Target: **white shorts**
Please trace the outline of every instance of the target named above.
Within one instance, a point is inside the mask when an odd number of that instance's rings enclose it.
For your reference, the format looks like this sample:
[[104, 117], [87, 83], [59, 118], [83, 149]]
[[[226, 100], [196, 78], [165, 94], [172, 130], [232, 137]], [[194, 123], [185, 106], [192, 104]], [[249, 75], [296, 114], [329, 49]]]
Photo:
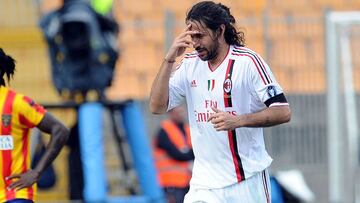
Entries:
[[264, 171], [256, 174], [242, 182], [231, 185], [224, 188], [214, 189], [194, 189], [190, 188], [189, 192], [185, 196], [184, 203], [271, 203], [270, 186], [270, 181], [268, 172], [265, 169]]

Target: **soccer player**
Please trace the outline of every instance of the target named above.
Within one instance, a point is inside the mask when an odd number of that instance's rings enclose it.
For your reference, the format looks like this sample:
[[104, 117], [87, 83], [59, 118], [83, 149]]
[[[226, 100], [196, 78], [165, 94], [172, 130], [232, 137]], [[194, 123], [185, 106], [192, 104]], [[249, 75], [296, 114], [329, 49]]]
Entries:
[[[41, 106], [28, 97], [17, 93], [6, 87], [4, 76], [6, 76], [8, 84], [13, 75], [15, 70], [15, 62], [13, 58], [6, 54], [0, 47], [0, 112], [1, 116], [0, 131], [0, 202], [11, 203], [33, 203], [35, 198], [37, 188], [35, 184], [44, 170], [49, 166], [59, 153], [66, 141], [69, 133], [68, 129]], [[46, 151], [33, 170], [30, 167], [30, 130], [35, 127], [39, 128], [43, 132], [52, 134]]]
[[[276, 80], [269, 67], [259, 55], [244, 45], [244, 33], [238, 31], [235, 27], [235, 19], [226, 5], [209, 1], [204, 1], [194, 5], [186, 15], [186, 29], [174, 39], [173, 43], [168, 52], [153, 83], [150, 98], [150, 109], [153, 113], [160, 114], [179, 105], [185, 101], [187, 105], [190, 128], [191, 140], [195, 157], [189, 192], [185, 196], [185, 203], [201, 202], [212, 203], [249, 203], [270, 202], [269, 179], [267, 169], [273, 160], [265, 150], [263, 135], [263, 128], [289, 122], [291, 117], [290, 109], [282, 89]], [[185, 55], [179, 64], [175, 66], [176, 58], [182, 55], [186, 49], [194, 47], [195, 51]]]

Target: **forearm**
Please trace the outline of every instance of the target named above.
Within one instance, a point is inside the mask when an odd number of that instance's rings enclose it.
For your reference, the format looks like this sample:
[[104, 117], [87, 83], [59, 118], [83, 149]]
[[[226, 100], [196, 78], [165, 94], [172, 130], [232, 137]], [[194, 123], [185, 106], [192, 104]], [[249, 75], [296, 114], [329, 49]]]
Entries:
[[150, 99], [149, 103], [150, 111], [155, 114], [161, 114], [166, 112], [168, 106], [169, 94], [169, 81], [173, 66], [177, 57], [181, 56], [185, 51], [186, 49], [191, 47], [194, 45], [193, 41], [188, 37], [194, 34], [199, 34], [199, 32], [190, 30], [191, 28], [191, 24], [188, 24], [184, 31], [177, 37], [175, 38], [173, 43], [169, 49], [162, 64], [158, 73], [153, 83], [150, 95]]
[[174, 63], [173, 62], [169, 62], [164, 60], [156, 77], [152, 85], [152, 87], [150, 95], [150, 111], [153, 113], [158, 114], [165, 113], [167, 109], [169, 96], [169, 81], [172, 69], [172, 67]]
[[51, 131], [51, 137], [49, 143], [46, 148], [46, 150], [44, 154], [41, 158], [37, 165], [35, 166], [34, 170], [40, 174], [49, 166], [58, 155], [66, 142], [68, 138], [69, 134], [69, 130], [65, 127], [61, 125], [54, 127]]
[[289, 122], [291, 117], [291, 114], [289, 106], [276, 106], [274, 107], [267, 108], [264, 110], [259, 112], [248, 114], [239, 115], [238, 118], [238, 127], [268, 127], [281, 124], [284, 123]]

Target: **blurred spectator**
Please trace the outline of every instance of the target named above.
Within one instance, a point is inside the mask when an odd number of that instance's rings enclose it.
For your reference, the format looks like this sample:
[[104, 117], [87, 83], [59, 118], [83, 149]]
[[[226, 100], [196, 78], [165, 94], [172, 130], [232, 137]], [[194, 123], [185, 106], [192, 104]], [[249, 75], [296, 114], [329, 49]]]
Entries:
[[182, 203], [185, 195], [189, 188], [189, 183], [191, 176], [191, 162], [194, 158], [191, 144], [189, 126], [185, 122], [185, 111], [183, 107], [177, 107], [168, 112], [168, 119], [163, 121], [154, 142], [155, 158], [156, 166], [158, 173], [158, 180], [163, 188], [169, 202], [170, 203]]

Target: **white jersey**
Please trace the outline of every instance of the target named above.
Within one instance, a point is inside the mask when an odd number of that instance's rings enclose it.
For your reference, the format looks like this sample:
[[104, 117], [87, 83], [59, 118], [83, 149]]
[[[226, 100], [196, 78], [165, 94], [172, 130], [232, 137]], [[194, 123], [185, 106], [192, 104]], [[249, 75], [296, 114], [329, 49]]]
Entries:
[[206, 121], [213, 112], [211, 108], [212, 106], [232, 114], [237, 115], [252, 113], [260, 111], [268, 107], [263, 103], [276, 95], [283, 93], [282, 89], [276, 81], [267, 64], [255, 53], [248, 48], [240, 47], [230, 46], [227, 56], [215, 71], [211, 71], [207, 61], [202, 61], [195, 52], [190, 54], [186, 54], [178, 68], [173, 74], [170, 79], [169, 92], [169, 109], [181, 104], [186, 100], [188, 111], [188, 116], [190, 125], [191, 139], [195, 158], [192, 178], [190, 182], [191, 187], [196, 188], [222, 188], [246, 179], [257, 173], [262, 171], [270, 165], [272, 161], [265, 148], [262, 128], [247, 128], [245, 127], [230, 131], [216, 131], [211, 122]]

